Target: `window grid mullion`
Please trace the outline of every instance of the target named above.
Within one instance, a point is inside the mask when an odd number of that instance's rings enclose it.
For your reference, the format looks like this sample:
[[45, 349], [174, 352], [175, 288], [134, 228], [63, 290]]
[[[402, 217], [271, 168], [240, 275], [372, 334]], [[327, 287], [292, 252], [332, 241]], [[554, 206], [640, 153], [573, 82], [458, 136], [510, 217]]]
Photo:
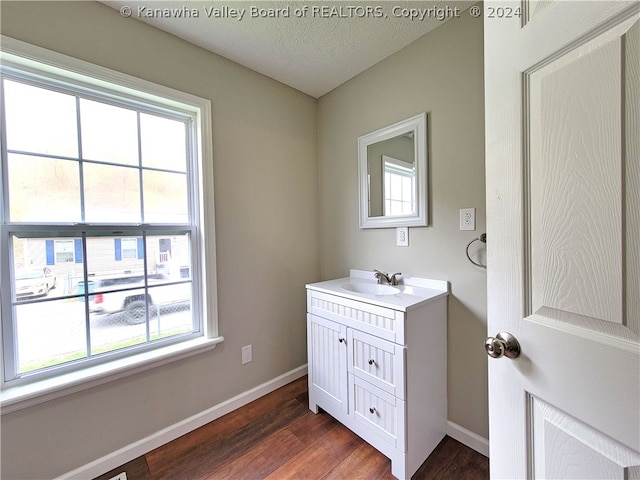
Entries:
[[139, 181], [140, 203], [140, 213], [141, 223], [145, 223], [144, 198], [143, 182], [142, 159], [142, 150], [141, 127], [141, 116], [140, 111], [137, 111], [136, 120], [137, 118], [137, 136], [138, 158], [138, 173]]
[[76, 95], [76, 112], [77, 134], [77, 141], [79, 169], [79, 180], [80, 198], [81, 218], [81, 222], [86, 222], [85, 203], [84, 174], [82, 139], [81, 113], [80, 102], [80, 98]]
[[[2, 208], [0, 212], [0, 222], [4, 224], [9, 218], [9, 206], [8, 183], [7, 169], [8, 163], [6, 128], [1, 128], [0, 131], [0, 159], [2, 163], [0, 167], [0, 180], [2, 187]], [[6, 125], [4, 94], [4, 75], [0, 75], [0, 125]]]
[[145, 329], [146, 341], [147, 343], [151, 342], [150, 325], [150, 307], [148, 289], [148, 267], [147, 250], [148, 252], [147, 243], [147, 236], [146, 231], [142, 231], [143, 245], [143, 266], [145, 274], [144, 276], [144, 280], [145, 310]]
[[81, 238], [83, 257], [83, 272], [84, 290], [83, 294], [85, 318], [85, 327], [86, 349], [87, 358], [92, 357], [91, 328], [90, 323], [90, 304], [89, 300], [90, 296], [88, 276], [87, 249], [87, 236], [85, 231], [83, 230]]

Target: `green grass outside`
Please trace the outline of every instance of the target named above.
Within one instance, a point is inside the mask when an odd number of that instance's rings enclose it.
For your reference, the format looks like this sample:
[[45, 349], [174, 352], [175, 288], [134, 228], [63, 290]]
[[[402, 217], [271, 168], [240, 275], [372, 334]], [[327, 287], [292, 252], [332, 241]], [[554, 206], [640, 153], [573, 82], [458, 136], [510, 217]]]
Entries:
[[[19, 373], [26, 373], [47, 368], [82, 359], [87, 357], [86, 352], [71, 352], [51, 359], [32, 362], [21, 366]], [[96, 356], [102, 354], [115, 351], [132, 346], [146, 343], [146, 336], [140, 336], [131, 338], [123, 341], [97, 347], [92, 349], [92, 356]], [[188, 332], [188, 329], [183, 329], [177, 328], [160, 334], [155, 333], [150, 336], [150, 341], [152, 341], [177, 335]]]

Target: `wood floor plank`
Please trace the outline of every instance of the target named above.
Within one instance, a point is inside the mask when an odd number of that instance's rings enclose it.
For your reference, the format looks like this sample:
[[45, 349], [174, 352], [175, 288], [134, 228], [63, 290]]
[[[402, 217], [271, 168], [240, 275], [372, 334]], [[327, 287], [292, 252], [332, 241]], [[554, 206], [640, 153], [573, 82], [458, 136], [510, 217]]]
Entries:
[[459, 448], [457, 442], [449, 441], [449, 437], [445, 437], [435, 449], [429, 457], [431, 460], [424, 463], [422, 465], [414, 475], [414, 479], [444, 480], [446, 473], [458, 452]]
[[323, 412], [316, 414], [314, 414], [309, 410], [307, 415], [303, 416], [290, 426], [288, 427], [291, 432], [299, 438], [301, 442], [308, 446], [316, 441], [330, 430], [339, 425], [339, 422], [329, 415]]
[[347, 479], [354, 480], [379, 480], [383, 478], [391, 476], [391, 463], [389, 459], [370, 445], [364, 442], [350, 454], [327, 475], [322, 480], [343, 480]]
[[305, 448], [304, 444], [288, 429], [282, 429], [258, 444], [243, 455], [223, 465], [217, 470], [206, 475], [202, 480], [252, 480], [264, 478], [274, 471], [280, 466]]
[[487, 458], [453, 439], [447, 436], [440, 443], [432, 453], [428, 459], [418, 470], [412, 478], [415, 480], [480, 480], [489, 478], [489, 466]]
[[460, 444], [458, 452], [450, 463], [445, 475], [442, 476], [443, 480], [476, 480], [489, 478], [488, 459], [479, 455], [471, 449], [465, 446]]
[[357, 448], [364, 441], [345, 427], [340, 426], [330, 430], [276, 470], [265, 479], [270, 480], [294, 480], [321, 479], [337, 466], [340, 462]]

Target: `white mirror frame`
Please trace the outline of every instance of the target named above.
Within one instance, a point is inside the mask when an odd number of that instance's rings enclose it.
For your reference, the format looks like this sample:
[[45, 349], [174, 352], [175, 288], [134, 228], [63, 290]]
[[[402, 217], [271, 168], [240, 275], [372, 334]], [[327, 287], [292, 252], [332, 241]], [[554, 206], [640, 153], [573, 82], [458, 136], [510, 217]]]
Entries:
[[[421, 114], [362, 136], [358, 138], [358, 163], [360, 214], [360, 228], [384, 228], [428, 226], [428, 198], [427, 143], [426, 139], [427, 123], [427, 116], [425, 112]], [[373, 217], [369, 215], [369, 185], [367, 164], [368, 160], [367, 156], [368, 146], [383, 141], [407, 134], [413, 132], [416, 175], [416, 187], [417, 203], [415, 213], [410, 215], [394, 216], [377, 216]]]

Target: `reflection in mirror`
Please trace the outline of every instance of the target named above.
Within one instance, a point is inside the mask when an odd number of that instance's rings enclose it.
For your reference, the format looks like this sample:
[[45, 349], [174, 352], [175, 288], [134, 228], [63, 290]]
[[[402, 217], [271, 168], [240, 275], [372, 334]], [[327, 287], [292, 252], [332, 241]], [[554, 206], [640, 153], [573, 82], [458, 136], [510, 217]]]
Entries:
[[360, 228], [379, 228], [403, 226], [427, 226], [426, 207], [426, 113], [382, 129], [359, 138], [360, 212]]
[[414, 143], [414, 134], [410, 133], [367, 146], [367, 165], [369, 181], [369, 217], [408, 215], [414, 214], [416, 210], [416, 203]]

